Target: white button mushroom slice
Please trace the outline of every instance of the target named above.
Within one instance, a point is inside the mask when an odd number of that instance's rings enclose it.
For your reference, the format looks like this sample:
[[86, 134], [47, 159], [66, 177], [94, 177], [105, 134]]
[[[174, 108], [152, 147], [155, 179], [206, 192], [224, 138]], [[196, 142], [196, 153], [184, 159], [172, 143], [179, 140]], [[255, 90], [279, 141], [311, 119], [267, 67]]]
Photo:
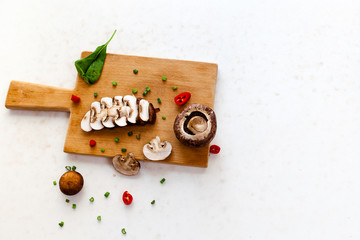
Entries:
[[166, 159], [171, 153], [172, 149], [172, 144], [171, 146], [170, 142], [166, 141], [161, 142], [159, 137], [157, 135], [156, 138], [151, 140], [149, 144], [144, 145], [143, 150], [143, 152], [146, 158], [153, 161], [158, 161]]
[[121, 108], [120, 106], [119, 113], [119, 118], [115, 120], [115, 122], [118, 126], [122, 127], [127, 125], [127, 119], [129, 115], [129, 113], [131, 109], [130, 107], [126, 106], [122, 106]]
[[96, 101], [91, 104], [90, 117], [90, 125], [92, 129], [96, 130], [100, 130], [104, 128], [104, 126], [102, 123], [102, 119], [106, 116], [107, 112], [101, 104], [101, 103]]
[[149, 119], [149, 102], [146, 100], [142, 99], [141, 101], [140, 99], [139, 106], [139, 115], [141, 120], [145, 122], [147, 122]]
[[127, 95], [125, 96], [124, 97], [124, 105], [126, 105], [130, 107], [131, 109], [129, 116], [127, 120], [131, 123], [136, 123], [136, 119], [138, 115], [138, 111], [137, 100], [135, 96]]
[[121, 96], [116, 96], [115, 95], [114, 100], [115, 105], [122, 107], [123, 105], [123, 97]]
[[[102, 106], [106, 109], [106, 117], [105, 115], [102, 119], [102, 123], [105, 127], [110, 128], [116, 127], [115, 126], [114, 121], [114, 117], [112, 113], [111, 109], [113, 105], [113, 99], [109, 97], [103, 97], [100, 102], [101, 102]], [[115, 117], [117, 114], [118, 113], [115, 113]]]
[[90, 132], [92, 129], [90, 125], [90, 109], [84, 116], [81, 122], [81, 129], [86, 132]]

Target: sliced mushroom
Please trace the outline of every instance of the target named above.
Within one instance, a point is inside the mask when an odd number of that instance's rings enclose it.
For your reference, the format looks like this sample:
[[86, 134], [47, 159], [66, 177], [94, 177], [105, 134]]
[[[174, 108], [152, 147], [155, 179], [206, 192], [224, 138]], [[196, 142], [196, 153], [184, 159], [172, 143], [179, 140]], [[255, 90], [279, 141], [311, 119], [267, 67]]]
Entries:
[[166, 159], [171, 153], [172, 149], [172, 144], [171, 146], [170, 142], [166, 141], [161, 142], [159, 137], [157, 135], [156, 138], [152, 139], [149, 144], [144, 145], [143, 150], [143, 152], [146, 158], [153, 161], [158, 161]]
[[103, 97], [100, 102], [104, 107], [106, 110], [106, 117], [105, 115], [102, 119], [102, 123], [105, 127], [110, 128], [111, 128], [115, 127], [114, 120], [114, 116], [115, 118], [117, 114], [117, 112], [115, 112], [115, 117], [114, 115], [112, 111], [113, 103], [113, 99], [109, 97]]
[[81, 129], [86, 132], [90, 132], [92, 129], [90, 125], [90, 109], [84, 116], [81, 122]]
[[136, 160], [134, 154], [130, 152], [131, 153], [128, 153], [126, 157], [122, 156], [123, 155], [118, 155], [113, 158], [112, 163], [116, 171], [117, 171], [122, 174], [129, 176], [132, 176], [137, 174], [140, 170], [141, 166], [138, 160]]
[[135, 124], [138, 115], [138, 111], [137, 100], [135, 96], [127, 95], [125, 96], [124, 97], [124, 104], [130, 107], [131, 111], [130, 110], [129, 116], [127, 120], [128, 120], [128, 122]]
[[106, 116], [107, 112], [103, 105], [101, 105], [101, 103], [96, 101], [91, 104], [90, 117], [90, 125], [92, 129], [96, 130], [100, 130], [104, 128], [104, 126], [102, 123], [102, 119]]
[[147, 122], [149, 119], [149, 102], [147, 100], [141, 99], [139, 103], [139, 114], [140, 118], [142, 121]]
[[183, 110], [176, 118], [173, 126], [175, 134], [179, 141], [185, 145], [195, 147], [201, 147], [205, 146], [215, 137], [217, 126], [216, 118], [215, 113], [211, 108], [201, 104], [193, 104]]

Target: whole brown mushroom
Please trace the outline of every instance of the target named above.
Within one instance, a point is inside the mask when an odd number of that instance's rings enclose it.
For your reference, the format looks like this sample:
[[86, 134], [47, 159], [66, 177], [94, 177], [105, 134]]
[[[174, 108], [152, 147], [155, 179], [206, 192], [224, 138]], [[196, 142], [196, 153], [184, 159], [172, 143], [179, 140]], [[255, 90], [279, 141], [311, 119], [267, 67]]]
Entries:
[[207, 145], [215, 136], [217, 128], [217, 125], [215, 113], [211, 108], [201, 104], [196, 104], [191, 105], [186, 108], [176, 117], [173, 128], [176, 136], [178, 140], [182, 143], [187, 146], [196, 147], [202, 147]]
[[81, 190], [83, 186], [84, 182], [83, 178], [81, 174], [75, 171], [67, 171], [69, 172], [65, 172], [61, 177], [59, 181], [59, 185], [61, 192], [65, 194], [66, 195], [74, 195], [81, 191]]

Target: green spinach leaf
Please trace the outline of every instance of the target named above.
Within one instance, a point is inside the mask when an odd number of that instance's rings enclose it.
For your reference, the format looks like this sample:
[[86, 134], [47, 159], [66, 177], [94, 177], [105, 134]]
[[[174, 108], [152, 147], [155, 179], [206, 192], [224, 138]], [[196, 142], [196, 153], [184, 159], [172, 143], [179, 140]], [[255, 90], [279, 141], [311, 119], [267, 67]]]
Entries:
[[109, 40], [103, 45], [97, 47], [95, 51], [88, 56], [82, 59], [75, 61], [75, 66], [79, 74], [86, 83], [90, 84], [94, 84], [99, 78], [101, 74], [103, 67], [106, 55], [106, 50], [107, 46], [112, 39], [116, 32], [116, 29], [113, 34]]

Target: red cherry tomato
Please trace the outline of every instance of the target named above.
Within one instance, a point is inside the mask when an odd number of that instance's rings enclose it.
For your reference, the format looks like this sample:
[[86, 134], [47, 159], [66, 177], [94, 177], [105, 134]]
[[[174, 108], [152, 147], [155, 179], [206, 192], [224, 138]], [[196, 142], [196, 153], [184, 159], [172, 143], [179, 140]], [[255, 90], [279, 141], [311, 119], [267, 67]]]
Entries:
[[215, 145], [211, 145], [210, 148], [210, 153], [217, 154], [219, 153], [221, 148], [219, 146]]
[[92, 148], [93, 147], [96, 145], [96, 141], [94, 140], [90, 140], [89, 144]]
[[71, 100], [76, 103], [79, 103], [80, 99], [81, 98], [74, 95], [72, 95]]
[[129, 193], [127, 192], [129, 191], [125, 191], [123, 194], [123, 197], [122, 197], [124, 204], [129, 205], [132, 203], [133, 198], [131, 194]]
[[191, 95], [191, 93], [189, 92], [184, 92], [180, 94], [175, 97], [174, 100], [177, 105], [183, 105], [190, 99]]

